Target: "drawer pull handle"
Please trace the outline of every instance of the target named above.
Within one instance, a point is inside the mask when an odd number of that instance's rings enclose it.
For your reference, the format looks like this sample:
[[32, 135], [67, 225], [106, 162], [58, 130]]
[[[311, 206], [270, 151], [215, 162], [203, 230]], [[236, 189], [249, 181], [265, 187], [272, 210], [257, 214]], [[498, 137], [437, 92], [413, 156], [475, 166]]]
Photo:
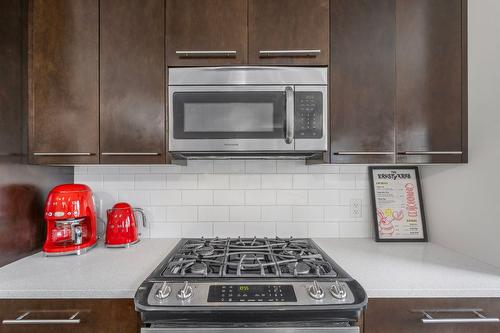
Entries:
[[373, 151], [369, 151], [363, 152], [365, 151], [338, 151], [340, 152], [335, 152], [334, 155], [394, 155], [394, 152]]
[[404, 151], [406, 152], [401, 152], [397, 154], [404, 155], [461, 155], [464, 153], [461, 151]]
[[28, 311], [13, 320], [9, 320], [7, 319], [2, 321], [2, 324], [7, 325], [38, 325], [59, 324], [80, 324], [80, 318], [77, 318], [80, 313], [79, 311], [76, 312], [67, 319], [24, 319], [32, 312]]
[[[483, 310], [474, 308], [472, 309], [439, 309], [417, 310], [413, 310], [412, 312], [420, 313], [425, 317], [421, 319], [421, 323], [428, 324], [451, 324], [474, 323], [496, 323], [500, 322], [500, 318], [489, 318], [482, 314]], [[471, 313], [475, 315], [475, 317], [467, 318], [436, 318], [431, 314], [438, 314], [440, 313]]]
[[225, 51], [176, 51], [176, 55], [177, 55], [182, 58], [195, 58], [216, 57], [220, 57], [233, 58], [237, 56], [237, 51], [232, 50], [229, 50]]
[[263, 58], [270, 57], [315, 57], [320, 55], [322, 50], [318, 49], [313, 49], [315, 50], [260, 50], [259, 52], [259, 56]]
[[137, 153], [131, 152], [116, 153], [108, 152], [104, 152], [100, 154], [104, 156], [159, 156], [160, 154], [161, 153], [153, 152], [135, 152]]
[[35, 156], [89, 156], [96, 155], [93, 153], [54, 153], [40, 152], [36, 152], [32, 154]]

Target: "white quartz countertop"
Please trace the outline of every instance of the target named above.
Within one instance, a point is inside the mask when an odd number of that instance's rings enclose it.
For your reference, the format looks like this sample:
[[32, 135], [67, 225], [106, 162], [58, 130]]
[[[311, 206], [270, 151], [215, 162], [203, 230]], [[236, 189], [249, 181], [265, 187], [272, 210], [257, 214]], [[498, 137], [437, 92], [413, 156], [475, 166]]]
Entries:
[[[318, 245], [365, 288], [369, 297], [500, 297], [500, 269], [462, 255], [442, 247], [428, 243], [377, 243], [368, 239], [315, 239]], [[177, 239], [151, 239], [142, 241], [135, 246], [127, 249], [108, 249], [100, 245], [85, 255], [79, 256], [47, 257], [38, 253], [0, 268], [0, 298], [133, 298], [137, 288], [177, 243]]]

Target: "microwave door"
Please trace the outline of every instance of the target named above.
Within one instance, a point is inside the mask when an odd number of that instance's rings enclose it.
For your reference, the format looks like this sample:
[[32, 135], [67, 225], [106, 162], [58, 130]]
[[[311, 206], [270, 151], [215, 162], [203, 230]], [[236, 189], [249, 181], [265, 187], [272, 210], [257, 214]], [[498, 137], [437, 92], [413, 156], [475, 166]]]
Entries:
[[170, 140], [170, 151], [189, 152], [210, 152], [239, 151], [251, 152], [272, 151], [278, 152], [294, 150], [293, 127], [293, 115], [294, 89], [290, 86], [171, 86], [169, 90]]

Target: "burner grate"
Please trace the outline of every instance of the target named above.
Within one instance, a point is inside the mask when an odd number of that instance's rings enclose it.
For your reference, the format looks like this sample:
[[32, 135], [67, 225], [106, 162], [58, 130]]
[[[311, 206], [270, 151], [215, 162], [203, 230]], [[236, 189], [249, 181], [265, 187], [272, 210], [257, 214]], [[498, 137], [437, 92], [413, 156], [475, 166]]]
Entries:
[[180, 276], [191, 277], [333, 277], [337, 276], [332, 266], [311, 243], [303, 239], [285, 239], [277, 238], [273, 239], [263, 238], [239, 238], [190, 239], [171, 257], [162, 275], [168, 277], [176, 277]]

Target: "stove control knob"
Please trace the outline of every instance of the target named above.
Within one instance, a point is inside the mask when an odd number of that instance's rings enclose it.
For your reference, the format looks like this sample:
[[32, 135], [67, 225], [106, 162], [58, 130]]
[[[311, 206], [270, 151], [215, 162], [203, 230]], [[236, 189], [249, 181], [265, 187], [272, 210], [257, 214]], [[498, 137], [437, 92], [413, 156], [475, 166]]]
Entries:
[[314, 299], [319, 300], [323, 299], [325, 295], [324, 292], [318, 284], [317, 281], [314, 281], [312, 285], [308, 287], [308, 291], [310, 296]]
[[157, 291], [155, 297], [160, 300], [164, 300], [165, 299], [169, 296], [171, 292], [171, 287], [167, 284], [166, 280], [162, 285]]
[[335, 283], [331, 286], [330, 291], [333, 297], [340, 300], [344, 300], [347, 296], [347, 293], [343, 284], [342, 284], [337, 281], [335, 281]]
[[193, 296], [193, 290], [191, 286], [189, 286], [188, 281], [184, 281], [184, 286], [178, 291], [177, 296], [179, 298], [182, 300], [186, 300]]

